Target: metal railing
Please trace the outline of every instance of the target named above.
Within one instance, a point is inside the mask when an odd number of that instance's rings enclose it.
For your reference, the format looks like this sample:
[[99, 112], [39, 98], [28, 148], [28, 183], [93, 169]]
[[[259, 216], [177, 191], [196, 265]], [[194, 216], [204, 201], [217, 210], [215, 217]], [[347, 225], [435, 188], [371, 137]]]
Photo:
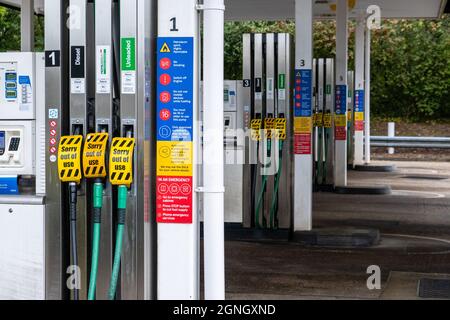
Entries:
[[442, 137], [398, 137], [376, 136], [371, 136], [371, 146], [374, 147], [399, 148], [427, 148], [446, 149], [450, 149], [450, 138]]

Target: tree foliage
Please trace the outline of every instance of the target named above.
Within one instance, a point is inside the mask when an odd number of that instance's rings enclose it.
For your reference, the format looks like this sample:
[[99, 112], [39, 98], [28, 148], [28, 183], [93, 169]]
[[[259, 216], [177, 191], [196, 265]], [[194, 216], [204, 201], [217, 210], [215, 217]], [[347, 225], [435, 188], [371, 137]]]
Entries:
[[[373, 114], [384, 117], [400, 117], [412, 119], [450, 119], [450, 16], [445, 16], [440, 20], [396, 20], [384, 21], [381, 30], [374, 31], [372, 37], [372, 105]], [[225, 27], [225, 78], [230, 79], [242, 79], [242, 34], [258, 32], [286, 32], [295, 35], [295, 25], [292, 21], [256, 22], [226, 22]], [[20, 51], [20, 12], [16, 10], [0, 7], [0, 51]], [[335, 21], [318, 21], [314, 23], [314, 56], [325, 58], [335, 57]], [[44, 46], [44, 17], [35, 16], [36, 51], [42, 51]], [[349, 69], [354, 67], [354, 23], [349, 23]]]
[[[374, 115], [386, 117], [400, 117], [412, 119], [435, 119], [450, 118], [450, 16], [445, 16], [440, 21], [429, 20], [396, 20], [384, 21], [381, 30], [374, 31], [372, 35], [372, 61], [371, 65], [372, 73], [372, 110]], [[295, 24], [289, 20], [279, 22], [230, 22], [225, 24], [225, 74], [227, 79], [242, 79], [242, 34], [252, 32], [287, 32], [295, 35]], [[314, 56], [326, 58], [335, 56], [335, 21], [316, 21], [314, 25]], [[355, 23], [349, 23], [349, 68], [354, 69], [354, 41]]]

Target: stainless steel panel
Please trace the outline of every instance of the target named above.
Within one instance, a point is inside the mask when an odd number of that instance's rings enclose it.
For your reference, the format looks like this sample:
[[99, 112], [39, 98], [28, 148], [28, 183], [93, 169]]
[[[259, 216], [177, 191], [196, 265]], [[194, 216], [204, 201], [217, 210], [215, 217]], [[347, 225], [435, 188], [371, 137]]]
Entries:
[[[276, 63], [275, 40], [275, 34], [270, 33], [265, 35], [265, 76], [266, 90], [265, 99], [266, 109], [265, 118], [275, 118], [276, 103], [275, 94]], [[265, 157], [264, 164], [264, 174], [267, 175], [267, 184], [264, 196], [264, 215], [268, 226], [270, 226], [270, 215], [272, 200], [275, 195], [274, 194], [276, 166], [276, 162], [278, 158], [278, 149], [276, 145], [276, 141], [273, 139], [268, 139], [269, 141], [265, 140], [263, 144], [266, 148], [264, 153]], [[267, 147], [267, 142], [270, 142], [271, 146], [269, 151]]]
[[[95, 45], [96, 51], [95, 60], [98, 65], [102, 56], [106, 56], [104, 63], [107, 64], [106, 76], [105, 79], [100, 79], [98, 74], [96, 79], [97, 84], [95, 101], [96, 131], [109, 133], [110, 137], [109, 142], [109, 146], [114, 135], [113, 120], [113, 66], [113, 30], [112, 26], [113, 22], [113, 0], [97, 0], [95, 8]], [[106, 178], [103, 202], [101, 232], [99, 263], [97, 281], [97, 289], [96, 296], [97, 300], [107, 300], [109, 285], [112, 270], [113, 252], [114, 248], [113, 243], [113, 211], [112, 186]], [[95, 69], [97, 74], [101, 66], [97, 65]], [[102, 84], [98, 81], [102, 80]]]
[[[325, 108], [325, 113], [331, 113], [332, 120], [334, 118], [334, 104], [335, 78], [334, 59], [326, 59], [326, 85]], [[334, 119], [333, 122], [333, 128], [325, 130], [326, 148], [327, 152], [326, 175], [326, 185], [334, 185], [334, 125]]]
[[45, 203], [45, 197], [41, 196], [2, 196], [4, 195], [0, 196], [0, 204], [21, 205], [44, 205]]
[[[79, 75], [74, 73], [74, 69], [72, 66], [70, 71], [71, 79], [70, 110], [70, 114], [71, 134], [79, 134], [86, 137], [88, 130], [87, 116], [88, 96], [88, 79], [87, 72], [92, 70], [87, 67], [87, 57], [89, 54], [89, 47], [87, 33], [88, 25], [92, 25], [93, 21], [88, 18], [88, 4], [87, 0], [70, 0], [71, 14], [74, 14], [73, 23], [77, 23], [79, 17], [79, 26], [70, 28], [70, 45], [71, 65], [77, 64], [81, 61], [81, 69], [84, 68], [84, 77], [79, 77]], [[88, 276], [87, 257], [88, 253], [87, 249], [88, 245], [87, 238], [88, 226], [87, 228], [88, 215], [87, 211], [89, 208], [87, 196], [87, 185], [84, 179], [79, 186], [77, 209], [77, 227], [78, 265], [81, 271], [80, 280], [81, 280], [80, 299], [84, 300], [87, 298]], [[74, 47], [84, 48], [84, 55], [79, 56], [74, 50]], [[75, 130], [77, 127], [80, 131]]]
[[284, 117], [287, 121], [287, 137], [284, 143], [282, 153], [282, 169], [279, 193], [278, 194], [278, 228], [287, 229], [291, 228], [292, 206], [292, 147], [293, 143], [292, 118], [292, 86], [293, 64], [291, 43], [292, 37], [288, 34], [278, 34], [278, 78], [284, 75], [285, 81], [285, 90], [279, 88], [280, 84], [278, 81], [278, 117]]
[[46, 67], [45, 105], [46, 111], [46, 189], [47, 200], [45, 216], [45, 298], [49, 300], [59, 300], [65, 298], [66, 291], [65, 256], [63, 243], [66, 239], [64, 229], [68, 218], [64, 215], [65, 205], [63, 187], [59, 181], [57, 163], [51, 159], [50, 148], [50, 133], [49, 121], [57, 119], [57, 139], [68, 133], [68, 98], [69, 94], [68, 81], [69, 70], [68, 65], [68, 29], [66, 29], [68, 0], [45, 0], [45, 49], [48, 56], [54, 54], [55, 60], [61, 62]]
[[[120, 296], [122, 300], [137, 300], [137, 242], [137, 232], [136, 227], [137, 223], [136, 206], [136, 196], [137, 176], [133, 175], [135, 180], [129, 192], [129, 195], [125, 228], [121, 269], [121, 291]], [[134, 38], [136, 42], [136, 59], [138, 55], [137, 30], [137, 18], [138, 0], [122, 0], [120, 7], [120, 15], [121, 39], [126, 38]], [[121, 104], [120, 108], [121, 120], [121, 136], [127, 136], [128, 133], [126, 129], [131, 130], [134, 138], [138, 139], [137, 134], [136, 122], [137, 112], [137, 93], [127, 94], [121, 91]], [[134, 167], [138, 167], [137, 156], [135, 151]], [[121, 80], [123, 86], [123, 76]]]
[[[325, 92], [325, 60], [321, 58], [317, 60], [317, 110], [318, 114], [323, 116], [325, 100], [324, 102]], [[318, 157], [318, 166], [319, 164], [318, 173], [318, 180], [319, 184], [323, 184], [324, 178], [324, 162], [326, 157], [325, 152], [325, 131], [323, 126], [316, 128], [318, 135], [318, 143], [317, 147]]]
[[[238, 113], [243, 115], [243, 127], [246, 133], [245, 146], [245, 151], [243, 179], [243, 226], [249, 229], [252, 225], [252, 192], [251, 188], [252, 184], [252, 169], [251, 162], [252, 164], [251, 156], [255, 154], [253, 144], [249, 137], [250, 131], [251, 120], [253, 116], [252, 107], [252, 97], [253, 93], [252, 86], [252, 34], [243, 34], [243, 72], [242, 95], [242, 101], [238, 104]], [[243, 109], [239, 109], [240, 105]]]
[[[264, 76], [265, 68], [263, 52], [263, 42], [264, 38], [263, 34], [254, 34], [254, 72], [253, 76], [254, 98], [254, 113], [252, 118], [264, 120], [266, 114], [265, 105], [265, 85]], [[256, 146], [257, 163], [254, 167], [254, 184], [253, 199], [255, 215], [256, 215], [256, 209], [258, 198], [262, 191], [262, 170], [263, 168], [262, 163], [266, 149], [266, 144], [264, 140], [264, 134], [261, 135], [261, 140]], [[264, 203], [260, 206], [259, 223], [262, 227], [264, 218]], [[256, 221], [256, 216], [254, 220]]]
[[155, 161], [155, 145], [150, 136], [155, 131], [153, 94], [154, 70], [153, 55], [155, 50], [152, 40], [156, 33], [155, 17], [156, 13], [156, 1], [140, 0], [123, 0], [120, 7], [121, 38], [136, 38], [136, 93], [128, 93], [121, 92], [121, 130], [123, 136], [127, 135], [127, 129], [131, 129], [136, 140], [136, 146], [134, 164], [134, 182], [129, 193], [127, 216], [122, 260], [121, 281], [121, 298], [125, 300], [146, 299], [154, 299], [156, 294], [155, 259], [156, 254], [155, 243], [156, 229], [154, 211]]
[[45, 223], [44, 215], [45, 209], [45, 205], [7, 204], [0, 204], [0, 240], [2, 244], [0, 247], [0, 300], [45, 300], [45, 260], [44, 251], [45, 243], [44, 241]]

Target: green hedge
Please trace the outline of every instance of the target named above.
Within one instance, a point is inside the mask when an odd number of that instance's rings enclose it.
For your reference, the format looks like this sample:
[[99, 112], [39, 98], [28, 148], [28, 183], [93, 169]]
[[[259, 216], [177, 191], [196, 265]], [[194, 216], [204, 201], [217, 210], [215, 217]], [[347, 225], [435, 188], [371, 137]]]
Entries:
[[[400, 117], [412, 120], [437, 119], [450, 118], [450, 16], [446, 16], [440, 21], [427, 20], [410, 21], [402, 20], [383, 21], [382, 30], [374, 31], [372, 37], [372, 108], [374, 116], [387, 117]], [[293, 22], [247, 22], [241, 23], [231, 22], [225, 24], [225, 74], [227, 79], [239, 79], [243, 76], [241, 70], [242, 52], [242, 34], [248, 32], [288, 32], [294, 35], [295, 29]], [[314, 57], [333, 57], [335, 53], [335, 23], [331, 21], [319, 21], [314, 24]], [[354, 67], [354, 23], [350, 23], [349, 40], [349, 69]]]
[[[450, 16], [445, 16], [440, 21], [422, 20], [413, 21], [399, 20], [383, 21], [382, 29], [374, 32], [372, 38], [372, 108], [374, 116], [387, 117], [400, 117], [412, 120], [435, 119], [450, 119]], [[225, 78], [230, 79], [242, 79], [242, 34], [252, 32], [282, 32], [295, 33], [295, 24], [291, 21], [281, 21], [279, 22], [230, 22], [225, 24]], [[18, 11], [0, 7], [0, 51], [20, 50], [20, 16]], [[319, 21], [314, 24], [314, 57], [333, 57], [335, 53], [335, 23], [331, 21]], [[43, 17], [36, 17], [36, 50], [43, 50]], [[349, 68], [353, 68], [354, 24], [351, 22], [349, 38]]]

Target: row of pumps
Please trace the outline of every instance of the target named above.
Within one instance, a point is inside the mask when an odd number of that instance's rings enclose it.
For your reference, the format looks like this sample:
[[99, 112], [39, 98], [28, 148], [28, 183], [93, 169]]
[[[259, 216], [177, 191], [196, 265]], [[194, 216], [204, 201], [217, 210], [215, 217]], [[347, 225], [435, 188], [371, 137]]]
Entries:
[[[126, 219], [128, 191], [133, 181], [133, 158], [135, 143], [135, 138], [114, 138], [109, 149], [109, 133], [96, 133], [87, 135], [85, 143], [82, 135], [63, 136], [59, 145], [58, 154], [58, 164], [59, 176], [62, 182], [69, 184], [70, 196], [69, 195], [71, 252], [71, 260], [73, 265], [78, 266], [77, 233], [77, 202], [78, 188], [83, 178], [93, 180], [92, 204], [93, 212], [92, 219], [93, 227], [90, 284], [89, 283], [88, 300], [95, 300], [99, 259], [104, 186], [109, 172], [109, 182], [117, 188], [117, 218], [116, 245], [108, 297], [111, 301], [115, 299], [119, 276], [124, 229]], [[73, 300], [79, 300], [79, 290], [75, 287], [73, 291]], [[109, 152], [109, 163], [106, 162], [107, 152]], [[75, 283], [79, 282], [75, 276]]]
[[[292, 191], [293, 175], [292, 166], [294, 150], [293, 124], [293, 91], [295, 87], [293, 61], [293, 41], [291, 35], [282, 33], [270, 34], [243, 34], [243, 81], [225, 81], [225, 107], [226, 147], [226, 187], [225, 202], [226, 222], [241, 224], [246, 228], [281, 229], [291, 229], [293, 197]], [[331, 58], [320, 58], [313, 61], [312, 79], [313, 91], [312, 103], [313, 115], [313, 142], [310, 147], [314, 160], [313, 181], [315, 191], [332, 191], [334, 186], [335, 118], [335, 60]], [[349, 93], [348, 102], [348, 163], [352, 165], [353, 127], [352, 117], [353, 111], [353, 71], [348, 72]], [[243, 127], [248, 135], [242, 135], [240, 131]]]
[[[158, 288], [160, 296], [173, 296], [172, 288], [157, 286], [159, 279], [175, 279], [177, 275], [164, 272], [164, 264], [158, 269], [158, 261], [174, 261], [174, 248], [182, 247], [187, 243], [173, 243], [171, 237], [186, 230], [156, 223], [162, 196], [177, 205], [185, 192], [192, 195], [194, 186], [187, 185], [188, 177], [169, 177], [157, 186], [155, 159], [165, 158], [164, 148], [174, 141], [156, 144], [156, 131], [162, 138], [171, 129], [166, 126], [157, 127], [155, 121], [176, 115], [165, 107], [157, 114], [153, 98], [159, 98], [164, 106], [171, 94], [156, 97], [152, 84], [154, 71], [158, 68], [166, 73], [158, 79], [162, 85], [175, 78], [179, 82], [188, 76], [168, 72], [187, 63], [168, 63], [177, 45], [182, 55], [190, 41], [161, 39], [162, 48], [155, 48], [151, 40], [156, 31], [148, 16], [155, 15], [150, 1], [124, 0], [120, 2], [70, 0], [82, 12], [73, 12], [82, 19], [79, 28], [66, 29], [67, 6], [70, 1], [63, 0], [46, 7], [46, 53], [0, 53], [0, 244], [0, 299], [153, 299]], [[243, 80], [224, 81], [225, 211], [225, 222], [255, 229], [289, 229], [292, 225], [293, 197], [293, 137], [294, 47], [290, 34], [243, 34]], [[314, 66], [314, 150], [315, 184], [318, 188], [333, 184], [334, 59], [317, 59]], [[192, 232], [199, 220], [202, 196], [184, 205], [193, 209]], [[151, 58], [154, 51], [161, 52], [159, 64]], [[187, 250], [178, 254], [192, 260], [194, 254]], [[190, 102], [195, 109], [193, 101], [182, 96], [176, 103]], [[180, 148], [180, 159], [186, 159], [185, 148]], [[161, 187], [176, 180], [181, 181], [179, 185]], [[194, 243], [188, 248], [199, 249]], [[180, 163], [178, 168], [190, 167]]]

